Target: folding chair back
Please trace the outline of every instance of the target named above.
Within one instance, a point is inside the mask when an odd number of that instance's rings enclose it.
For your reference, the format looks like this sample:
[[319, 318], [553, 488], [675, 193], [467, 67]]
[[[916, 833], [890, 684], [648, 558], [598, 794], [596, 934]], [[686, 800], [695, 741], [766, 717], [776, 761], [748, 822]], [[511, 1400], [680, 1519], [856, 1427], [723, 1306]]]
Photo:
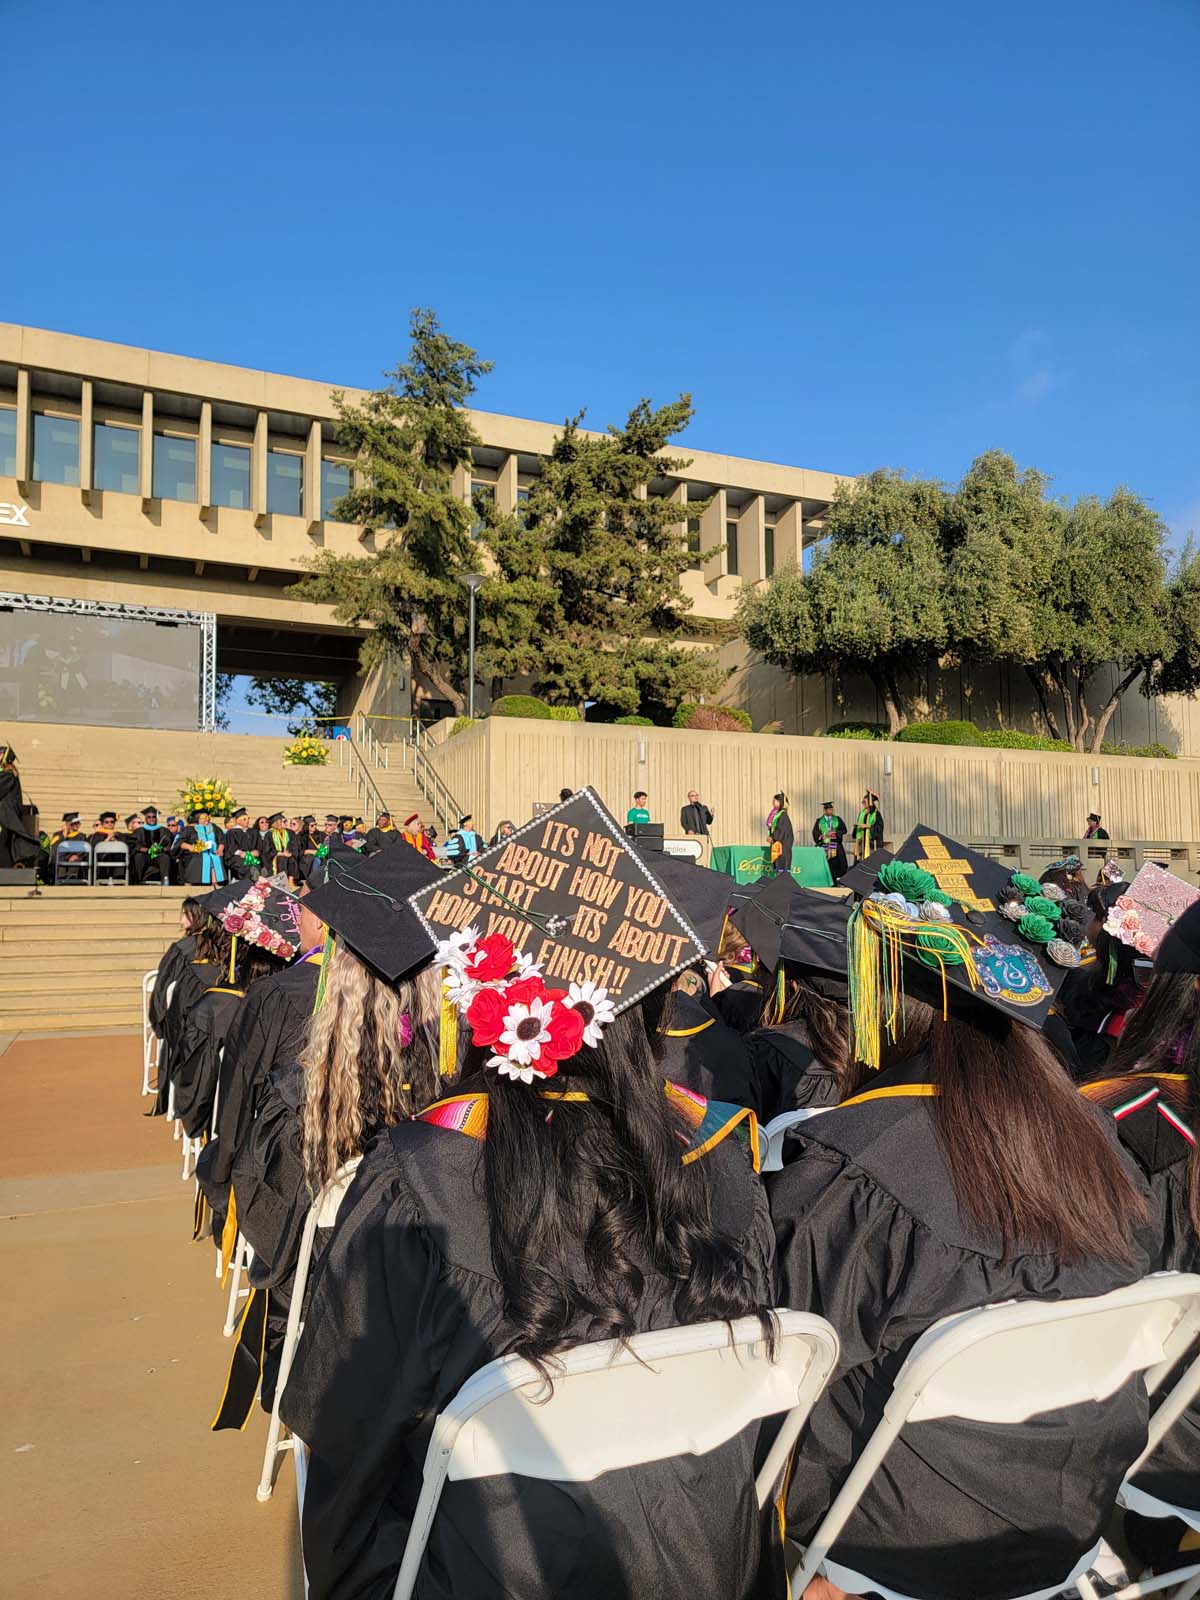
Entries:
[[[1161, 1272], [1103, 1296], [1054, 1302], [1012, 1301], [943, 1318], [918, 1339], [895, 1380], [883, 1416], [810, 1543], [791, 1585], [797, 1594], [823, 1569], [841, 1588], [859, 1582], [886, 1596], [897, 1592], [825, 1559], [905, 1423], [950, 1417], [990, 1424], [1018, 1423], [1038, 1414], [1107, 1398], [1138, 1372], [1150, 1379], [1180, 1358], [1200, 1331], [1200, 1276]], [[1059, 1580], [1052, 1593], [1079, 1574]]]
[[783, 1149], [786, 1136], [789, 1130], [831, 1108], [826, 1106], [797, 1109], [783, 1113], [769, 1121], [761, 1131], [764, 1150], [761, 1163], [761, 1172], [778, 1171], [783, 1169]]
[[157, 1037], [150, 1023], [149, 1015], [150, 999], [156, 985], [157, 977], [157, 969], [144, 973], [141, 983], [142, 1005], [143, 1073], [141, 1093], [144, 1097], [154, 1092], [151, 1083], [151, 1076], [157, 1061]]
[[92, 875], [92, 847], [87, 839], [61, 840], [53, 849], [53, 882], [55, 886], [62, 884], [90, 884]]
[[780, 1329], [775, 1359], [771, 1359], [759, 1319], [751, 1317], [636, 1334], [624, 1348], [615, 1340], [577, 1346], [554, 1359], [552, 1392], [532, 1364], [514, 1355], [494, 1361], [473, 1376], [436, 1420], [426, 1456], [423, 1485], [394, 1592], [394, 1600], [410, 1600], [446, 1477], [456, 1481], [506, 1474], [561, 1481], [590, 1481], [607, 1472], [680, 1455], [705, 1455], [762, 1418], [788, 1413], [755, 1485], [760, 1508], [771, 1495], [802, 1426], [837, 1362], [838, 1342], [833, 1327], [817, 1316], [783, 1310], [776, 1313]]
[[117, 885], [128, 884], [130, 875], [130, 854], [128, 845], [124, 841], [112, 840], [96, 844], [93, 851], [93, 880], [95, 884], [110, 884]]

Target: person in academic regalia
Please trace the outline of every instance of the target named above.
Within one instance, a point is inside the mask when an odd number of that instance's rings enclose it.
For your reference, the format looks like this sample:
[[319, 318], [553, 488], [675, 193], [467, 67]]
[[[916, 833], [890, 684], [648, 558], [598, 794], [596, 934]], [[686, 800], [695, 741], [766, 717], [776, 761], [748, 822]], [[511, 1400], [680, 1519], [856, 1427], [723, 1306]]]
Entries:
[[401, 836], [405, 842], [431, 860], [436, 859], [432, 841], [433, 829], [426, 830], [421, 821], [419, 814], [413, 813], [404, 820]]
[[192, 885], [221, 885], [227, 880], [221, 856], [222, 830], [213, 823], [209, 813], [202, 811], [190, 812], [188, 824], [181, 836], [180, 846], [183, 859], [186, 863], [185, 882]]
[[95, 829], [89, 835], [89, 841], [94, 849], [97, 844], [105, 844], [118, 838], [117, 825], [117, 814], [111, 810], [106, 810], [99, 815]]
[[171, 840], [168, 830], [159, 820], [156, 805], [143, 806], [141, 824], [133, 831], [131, 847], [131, 881], [137, 885], [155, 881], [166, 885], [170, 880], [171, 852]]
[[35, 812], [23, 803], [17, 756], [11, 744], [3, 743], [0, 747], [0, 868], [32, 866], [37, 859], [39, 851]]
[[[46, 882], [53, 884], [56, 877], [58, 848], [64, 841], [81, 840], [87, 842], [80, 821], [80, 815], [76, 810], [63, 814], [61, 828], [48, 839], [44, 852], [39, 857], [39, 868]], [[68, 867], [68, 882], [86, 884], [90, 875], [90, 867], [85, 865]]]
[[[306, 1568], [313, 1600], [382, 1600], [391, 1593], [418, 1495], [433, 1420], [466, 1380], [503, 1353], [551, 1363], [555, 1351], [578, 1343], [722, 1318], [769, 1314], [771, 1233], [752, 1157], [757, 1144], [753, 1114], [663, 1084], [639, 1008], [617, 1014], [606, 996], [551, 999], [537, 978], [512, 978], [464, 1002], [472, 1040], [459, 1092], [380, 1134], [365, 1151], [314, 1283], [304, 1333], [281, 1405], [283, 1419], [311, 1450], [302, 1520]], [[420, 1600], [489, 1600], [499, 1595], [605, 1600], [640, 1594], [671, 1600], [705, 1594], [732, 1600], [786, 1592], [779, 1565], [764, 1565], [754, 1487], [757, 1426], [701, 1455], [656, 1461], [577, 1484], [503, 1475], [446, 1484], [417, 1582]], [[504, 1015], [544, 1004], [541, 1026], [519, 1021], [511, 1044], [499, 1036]]]
[[[1200, 904], [1191, 905], [1166, 934], [1155, 956], [1153, 976], [1139, 1008], [1132, 1014], [1100, 1079], [1085, 1085], [1081, 1092], [1112, 1115], [1118, 1139], [1144, 1172], [1152, 1193], [1152, 1207], [1161, 1244], [1153, 1269], [1200, 1273], [1200, 1157], [1195, 1136], [1200, 1116]], [[1200, 1397], [1184, 1413], [1132, 1481], [1133, 1494], [1126, 1492], [1126, 1537], [1137, 1556], [1162, 1571], [1180, 1564], [1176, 1554], [1189, 1529], [1179, 1518], [1147, 1518], [1137, 1510], [1137, 1493], [1145, 1493], [1200, 1514]], [[1159, 1389], [1162, 1399], [1180, 1374], [1176, 1371]]]
[[791, 874], [794, 831], [788, 807], [787, 795], [780, 792], [774, 795], [772, 805], [766, 820], [769, 858], [768, 872], [774, 874]]
[[337, 834], [338, 820], [335, 815], [327, 815], [323, 826], [319, 827], [314, 816], [308, 815], [301, 819], [301, 825], [294, 844], [295, 872], [299, 882], [303, 883], [309, 880], [318, 861], [318, 853], [324, 846], [327, 853]]
[[365, 834], [365, 843], [367, 851], [372, 854], [378, 853], [386, 845], [391, 845], [402, 838], [393, 825], [390, 812], [379, 812], [374, 825]]
[[1043, 884], [1041, 888], [1062, 893], [1063, 916], [1090, 917], [1087, 930], [1088, 952], [1079, 968], [1068, 973], [1057, 998], [1055, 1010], [1069, 1032], [1076, 1060], [1072, 1075], [1080, 1080], [1093, 1078], [1105, 1065], [1140, 995], [1135, 950], [1104, 930], [1104, 922], [1117, 899], [1129, 886], [1121, 881], [1091, 892], [1087, 910], [1054, 883]]
[[260, 842], [261, 870], [268, 876], [284, 874], [295, 883], [300, 882], [299, 866], [296, 858], [298, 835], [287, 824], [285, 813], [277, 811], [267, 819], [267, 826]]
[[222, 854], [227, 877], [235, 881], [252, 881], [256, 878], [259, 865], [257, 842], [254, 832], [250, 825], [247, 809], [243, 807], [237, 809], [227, 820], [222, 843]]
[[844, 822], [836, 812], [832, 801], [825, 801], [821, 813], [814, 823], [812, 833], [813, 843], [824, 851], [835, 883], [839, 881], [848, 868], [844, 842], [847, 829]]
[[[301, 901], [302, 915], [320, 919], [327, 927], [329, 952], [318, 1005], [307, 1026], [299, 1062], [276, 1066], [259, 1082], [253, 1120], [242, 1135], [231, 1164], [232, 1203], [238, 1227], [256, 1253], [249, 1279], [259, 1298], [239, 1345], [249, 1348], [256, 1364], [263, 1346], [260, 1318], [266, 1323], [266, 1360], [262, 1369], [262, 1402], [268, 1409], [273, 1402], [276, 1358], [281, 1348], [302, 1225], [313, 1196], [375, 1131], [429, 1103], [438, 1093], [440, 986], [430, 970], [408, 981], [409, 966], [428, 966], [434, 942], [402, 901], [436, 877], [436, 870], [411, 855], [407, 862], [396, 851], [366, 863], [342, 846], [333, 861], [333, 877]], [[244, 1382], [246, 1348], [234, 1359], [240, 1382], [234, 1400], [223, 1405], [220, 1425], [241, 1425], [254, 1383]]]
[[856, 861], [860, 862], [882, 846], [884, 825], [878, 797], [873, 791], [868, 790], [863, 796], [859, 813], [853, 828], [853, 841]]
[[165, 951], [158, 964], [154, 987], [151, 992], [148, 1009], [148, 1019], [156, 1035], [161, 1039], [163, 1035], [163, 1022], [173, 981], [177, 980], [181, 969], [190, 963], [196, 954], [197, 937], [209, 915], [202, 903], [202, 896], [183, 899], [180, 909], [181, 936]]
[[177, 1044], [171, 1074], [175, 1087], [175, 1111], [190, 1138], [209, 1132], [222, 1050], [240, 1002], [255, 985], [279, 972], [297, 954], [300, 938], [293, 896], [269, 884], [244, 885], [241, 898], [229, 900], [218, 915], [222, 928], [230, 937], [229, 966], [219, 982], [209, 987], [189, 1012]]
[[709, 995], [703, 971], [693, 968], [679, 975], [669, 989], [665, 988], [648, 997], [645, 1006], [646, 1021], [654, 1055], [664, 1078], [710, 1099], [741, 1106], [753, 1106], [751, 1076], [745, 1043], [740, 1035], [724, 1020]]
[[[785, 1140], [785, 1167], [767, 1183], [777, 1237], [777, 1303], [818, 1312], [834, 1324], [841, 1342], [839, 1364], [798, 1443], [786, 1497], [787, 1534], [802, 1545], [809, 1540], [880, 1418], [897, 1373], [918, 1337], [942, 1317], [987, 1304], [1100, 1295], [1146, 1275], [1155, 1243], [1144, 1183], [1062, 1071], [1038, 1031], [1071, 955], [1037, 900], [1036, 883], [1018, 874], [1001, 890], [1003, 868], [947, 839], [950, 855], [967, 861], [972, 888], [1011, 913], [960, 906], [917, 865], [935, 828], [921, 827], [848, 930], [854, 987], [851, 1038], [860, 1087], [840, 1104], [797, 1126]], [[818, 1590], [826, 1597], [884, 1586], [929, 1600], [998, 1600], [1065, 1583], [1104, 1533], [1126, 1468], [1144, 1444], [1147, 1406], [1140, 1375], [1101, 1400], [1037, 1415], [1021, 1425], [994, 1427], [946, 1419], [907, 1428], [866, 1490], [829, 1555]], [[882, 1003], [900, 961], [905, 991], [896, 1009]]]

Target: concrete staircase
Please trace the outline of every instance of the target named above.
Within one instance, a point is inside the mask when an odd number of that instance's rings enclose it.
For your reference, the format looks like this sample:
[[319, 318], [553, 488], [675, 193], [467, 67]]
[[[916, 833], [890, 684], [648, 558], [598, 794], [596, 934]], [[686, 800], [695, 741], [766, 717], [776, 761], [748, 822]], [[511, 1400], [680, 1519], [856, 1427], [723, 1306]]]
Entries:
[[38, 895], [0, 885], [0, 1035], [29, 1031], [77, 1032], [95, 1029], [141, 1027], [141, 976], [156, 966], [165, 948], [179, 936], [179, 912], [184, 889], [47, 887]]

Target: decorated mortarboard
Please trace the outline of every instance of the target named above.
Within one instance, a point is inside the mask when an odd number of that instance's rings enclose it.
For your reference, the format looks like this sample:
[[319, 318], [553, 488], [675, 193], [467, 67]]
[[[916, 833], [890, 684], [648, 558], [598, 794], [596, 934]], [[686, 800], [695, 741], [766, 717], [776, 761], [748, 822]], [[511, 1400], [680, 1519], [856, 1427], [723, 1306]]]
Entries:
[[[1154, 863], [1148, 862], [1138, 872], [1130, 884], [1120, 885], [1118, 894], [1106, 898], [1108, 910], [1103, 930], [1122, 944], [1133, 948], [1139, 955], [1150, 958], [1155, 957], [1175, 926], [1200, 898], [1200, 891]], [[1173, 942], [1168, 959], [1177, 960], [1183, 956], [1182, 940]], [[1162, 970], [1200, 970], [1192, 967], [1170, 967]], [[1190, 923], [1186, 939], [1196, 937]]]
[[213, 917], [219, 918], [222, 912], [240, 896], [246, 892], [246, 885], [242, 882], [231, 881], [218, 886], [202, 896], [195, 897], [198, 904]]
[[[646, 855], [647, 862], [674, 905], [680, 909], [695, 933], [706, 955], [715, 956], [720, 947], [726, 913], [732, 901], [733, 887], [728, 876], [688, 860], [652, 851]], [[636, 851], [644, 853], [636, 841], [631, 841]]]
[[559, 1064], [587, 1045], [599, 1045], [605, 1024], [704, 956], [702, 940], [665, 886], [591, 789], [584, 789], [523, 826], [473, 861], [411, 897], [410, 903], [438, 945], [447, 1001], [467, 1022], [475, 1045], [492, 1051], [485, 1065], [526, 1082], [555, 1075]]
[[417, 851], [388, 850], [366, 860], [355, 851], [339, 849], [325, 860], [325, 883], [309, 890], [303, 908], [321, 921], [358, 956], [390, 983], [423, 964], [433, 955], [436, 943], [408, 904], [411, 895], [441, 876], [441, 871]]
[[261, 878], [247, 888], [244, 884], [237, 885], [241, 895], [225, 904], [218, 916], [224, 929], [236, 938], [288, 960], [299, 951], [298, 898], [273, 880]]
[[900, 1023], [903, 988], [910, 981], [927, 996], [932, 988], [946, 1013], [954, 996], [966, 996], [1027, 1025], [1041, 1029], [1067, 969], [1080, 965], [1079, 947], [1085, 934], [1085, 915], [1042, 895], [1038, 881], [964, 846], [929, 827], [918, 827], [877, 875], [876, 888], [853, 912], [850, 923], [848, 972], [857, 1052], [866, 1063], [876, 1066], [883, 1032], [893, 1038]]
[[1155, 957], [1155, 971], [1163, 973], [1188, 973], [1200, 976], [1200, 904], [1188, 907], [1163, 937]]
[[849, 868], [838, 881], [837, 887], [850, 889], [857, 896], [864, 898], [876, 888], [876, 878], [881, 867], [895, 858], [893, 852], [881, 847]]

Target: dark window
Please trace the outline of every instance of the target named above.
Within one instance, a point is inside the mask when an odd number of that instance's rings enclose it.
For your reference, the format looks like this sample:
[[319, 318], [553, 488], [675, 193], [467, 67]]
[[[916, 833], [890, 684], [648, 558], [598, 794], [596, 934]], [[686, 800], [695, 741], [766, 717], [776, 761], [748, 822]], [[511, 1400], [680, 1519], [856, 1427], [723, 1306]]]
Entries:
[[94, 427], [93, 448], [93, 484], [96, 489], [136, 494], [139, 486], [139, 455], [140, 431], [136, 428], [97, 423]]
[[321, 465], [321, 520], [337, 520], [334, 509], [339, 501], [349, 492], [352, 486], [352, 468], [346, 463], [323, 458]]
[[213, 442], [211, 463], [211, 501], [214, 506], [242, 509], [250, 509], [251, 452], [249, 447]]
[[0, 407], [0, 475], [15, 476], [16, 456], [16, 412], [14, 408]]
[[78, 419], [53, 417], [35, 412], [33, 419], [33, 478], [38, 481], [71, 485], [79, 485], [79, 443], [80, 427]]
[[155, 434], [153, 444], [152, 497], [166, 500], [195, 501], [197, 492], [196, 475], [196, 439]]
[[775, 529], [773, 525], [767, 525], [764, 531], [764, 572], [766, 577], [772, 577], [775, 567]]
[[738, 522], [729, 519], [726, 523], [726, 572], [731, 575], [738, 575], [739, 571], [738, 560]]
[[269, 513], [296, 516], [302, 515], [303, 499], [303, 479], [304, 459], [302, 455], [278, 450], [269, 450], [267, 458], [267, 509]]
[[701, 524], [699, 518], [688, 518], [687, 523], [687, 549], [690, 557], [689, 566], [696, 569], [700, 568], [702, 564], [700, 559], [701, 547]]

